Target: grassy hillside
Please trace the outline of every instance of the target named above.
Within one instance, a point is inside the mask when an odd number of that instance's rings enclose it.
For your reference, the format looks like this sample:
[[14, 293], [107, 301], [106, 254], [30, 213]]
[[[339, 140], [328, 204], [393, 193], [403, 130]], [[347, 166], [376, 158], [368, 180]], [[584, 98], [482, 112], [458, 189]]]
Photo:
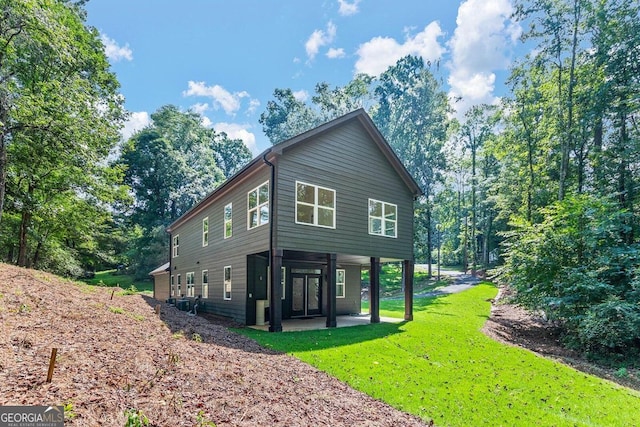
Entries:
[[[284, 333], [277, 335], [248, 330], [242, 331], [270, 348], [289, 353], [339, 378], [357, 389], [426, 420], [434, 420], [436, 425], [459, 426], [640, 426], [640, 393], [583, 373], [523, 349], [505, 345], [492, 340], [480, 331], [490, 312], [489, 300], [495, 296], [496, 290], [491, 284], [484, 284], [459, 294], [436, 298], [423, 298], [415, 301], [415, 321], [398, 324], [384, 324], [329, 330]], [[397, 301], [382, 301], [381, 315], [402, 317], [403, 310]]]

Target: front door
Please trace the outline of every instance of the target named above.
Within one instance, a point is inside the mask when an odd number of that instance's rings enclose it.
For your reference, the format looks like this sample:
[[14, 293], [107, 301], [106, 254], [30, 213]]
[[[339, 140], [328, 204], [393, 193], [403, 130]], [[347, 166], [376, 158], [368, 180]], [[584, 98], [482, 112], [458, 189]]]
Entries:
[[292, 274], [292, 309], [291, 313], [292, 317], [311, 316], [321, 315], [321, 285], [321, 275], [311, 274]]

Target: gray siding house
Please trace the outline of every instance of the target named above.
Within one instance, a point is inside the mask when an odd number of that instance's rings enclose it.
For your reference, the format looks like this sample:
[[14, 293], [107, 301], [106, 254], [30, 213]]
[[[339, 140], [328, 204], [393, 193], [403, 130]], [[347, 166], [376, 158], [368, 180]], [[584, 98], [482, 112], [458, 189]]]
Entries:
[[[326, 316], [328, 328], [336, 326], [336, 315], [360, 313], [361, 300], [361, 269], [370, 269], [370, 309], [372, 322], [379, 322], [379, 263], [394, 261], [404, 262], [405, 300], [406, 320], [412, 319], [413, 269], [413, 203], [421, 191], [365, 112], [360, 109], [269, 148], [168, 227], [171, 241], [171, 254], [166, 293], [172, 298], [202, 298], [201, 310], [232, 318], [247, 325], [260, 324], [267, 318], [270, 331], [282, 331], [282, 319], [299, 317]], [[165, 295], [160, 284], [156, 284], [158, 294]]]

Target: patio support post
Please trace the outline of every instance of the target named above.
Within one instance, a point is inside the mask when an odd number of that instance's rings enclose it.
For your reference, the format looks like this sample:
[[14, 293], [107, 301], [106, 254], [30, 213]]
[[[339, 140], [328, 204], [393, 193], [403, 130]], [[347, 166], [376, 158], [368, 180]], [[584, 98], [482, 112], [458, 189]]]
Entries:
[[337, 258], [336, 254], [327, 253], [327, 309], [326, 328], [333, 328], [337, 327], [336, 312], [336, 258]]
[[281, 285], [282, 277], [281, 271], [282, 267], [283, 253], [283, 249], [276, 249], [271, 251], [272, 256], [270, 261], [271, 265], [270, 274], [270, 284], [271, 288], [270, 291], [269, 312], [270, 316], [269, 325], [269, 332], [282, 332], [282, 303], [281, 299], [282, 295], [282, 289]]
[[380, 259], [376, 257], [371, 257], [370, 262], [370, 284], [369, 295], [370, 305], [371, 323], [380, 323], [379, 307], [380, 289]]
[[413, 320], [413, 291], [414, 283], [413, 279], [414, 273], [414, 264], [413, 260], [404, 260], [403, 267], [405, 300], [405, 312], [404, 319], [408, 321]]

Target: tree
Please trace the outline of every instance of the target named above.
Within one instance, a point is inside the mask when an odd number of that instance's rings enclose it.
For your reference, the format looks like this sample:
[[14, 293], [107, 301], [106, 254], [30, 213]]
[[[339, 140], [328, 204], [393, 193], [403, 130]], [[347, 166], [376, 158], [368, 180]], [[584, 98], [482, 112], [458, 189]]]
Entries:
[[[432, 248], [433, 225], [432, 220], [433, 199], [437, 185], [442, 179], [442, 172], [445, 167], [445, 160], [442, 149], [448, 135], [450, 109], [446, 93], [441, 90], [437, 81], [424, 64], [421, 58], [408, 56], [401, 59], [381, 75], [375, 93], [378, 104], [373, 110], [373, 120], [401, 160], [409, 172], [417, 181], [426, 196], [421, 202], [424, 216], [418, 219], [424, 223], [416, 228], [426, 230], [426, 246]], [[431, 267], [430, 249], [429, 251], [429, 271]]]
[[263, 125], [263, 130], [267, 136], [274, 145], [297, 135], [315, 127], [322, 123], [322, 119], [317, 112], [300, 100], [296, 99], [291, 89], [275, 89], [274, 94], [275, 100], [271, 100], [267, 104], [266, 110], [260, 116], [259, 123]]
[[[6, 1], [1, 4], [3, 19], [0, 25], [0, 214], [8, 210], [10, 216], [19, 218], [19, 226], [14, 219], [3, 230], [12, 248], [17, 247], [17, 254], [10, 248], [7, 259], [24, 266], [42, 267], [46, 260], [63, 253], [70, 267], [56, 270], [65, 274], [77, 274], [80, 270], [79, 245], [92, 246], [107, 206], [118, 194], [118, 173], [103, 163], [119, 139], [118, 131], [123, 119], [122, 98], [117, 92], [119, 84], [111, 71], [97, 31], [84, 25], [84, 13], [79, 5], [52, 0], [39, 2], [26, 1], [22, 2]], [[87, 211], [70, 230], [68, 219], [82, 210]], [[86, 226], [89, 231], [82, 236], [74, 232]]]
[[168, 105], [162, 107], [151, 115], [152, 124], [132, 136], [123, 146], [118, 164], [125, 168], [125, 183], [130, 187], [134, 200], [133, 208], [123, 212], [128, 219], [133, 244], [129, 251], [132, 268], [138, 275], [144, 276], [153, 268], [168, 258], [169, 245], [164, 229], [250, 160], [250, 153], [242, 141], [229, 139], [224, 133], [218, 133], [202, 125], [201, 116], [193, 112], [182, 112], [176, 106]]

